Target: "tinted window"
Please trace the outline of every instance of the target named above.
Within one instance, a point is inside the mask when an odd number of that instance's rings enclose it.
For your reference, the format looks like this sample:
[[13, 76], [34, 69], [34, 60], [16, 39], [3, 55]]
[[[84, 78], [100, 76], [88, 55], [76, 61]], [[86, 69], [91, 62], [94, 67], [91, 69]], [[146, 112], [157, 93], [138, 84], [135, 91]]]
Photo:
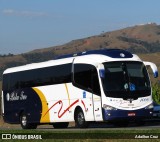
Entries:
[[123, 62], [119, 61], [117, 62], [109, 62], [103, 63], [105, 68], [105, 78], [102, 79], [103, 83], [103, 85], [106, 96], [118, 98], [122, 98], [123, 97], [124, 99], [129, 98], [135, 98], [149, 96], [151, 91], [149, 79], [146, 68], [143, 63], [134, 61], [125, 61]]
[[[65, 64], [63, 65], [53, 66], [49, 67], [36, 69], [24, 71], [14, 73], [6, 74], [4, 76], [4, 85], [3, 83], [4, 89], [16, 89], [20, 88], [31, 87], [47, 85], [55, 84], [66, 83], [71, 82], [71, 65], [73, 64]], [[5, 79], [10, 78], [7, 80]]]
[[9, 88], [9, 84], [8, 77], [10, 76], [6, 75], [3, 75], [2, 86], [2, 90], [7, 90]]
[[96, 68], [94, 66], [86, 64], [75, 64], [74, 67], [74, 81], [75, 85], [82, 89], [92, 92], [96, 94], [99, 94], [100, 96], [100, 90], [98, 76]]
[[143, 90], [150, 88], [150, 84], [146, 69], [144, 65], [140, 62], [110, 62], [108, 63], [104, 63], [105, 71], [106, 75], [105, 76], [105, 86], [107, 90], [112, 90], [116, 91], [129, 89], [129, 86], [134, 86], [134, 89], [130, 91]]

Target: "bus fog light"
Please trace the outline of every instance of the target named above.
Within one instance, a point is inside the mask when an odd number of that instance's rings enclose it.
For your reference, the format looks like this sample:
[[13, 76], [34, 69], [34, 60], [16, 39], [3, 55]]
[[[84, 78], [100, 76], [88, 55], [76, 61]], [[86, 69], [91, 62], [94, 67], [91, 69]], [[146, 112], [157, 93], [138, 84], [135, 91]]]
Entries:
[[117, 110], [117, 109], [111, 106], [104, 104], [103, 107], [105, 110]]

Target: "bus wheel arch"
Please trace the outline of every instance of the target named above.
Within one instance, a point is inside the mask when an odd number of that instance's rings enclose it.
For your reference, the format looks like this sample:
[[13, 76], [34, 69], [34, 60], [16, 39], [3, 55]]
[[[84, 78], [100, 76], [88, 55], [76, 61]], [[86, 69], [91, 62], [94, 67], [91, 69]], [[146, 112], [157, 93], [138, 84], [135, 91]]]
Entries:
[[79, 106], [78, 105], [75, 109], [74, 114], [75, 126], [79, 128], [84, 128], [88, 127], [88, 123], [89, 124], [85, 119], [84, 113], [81, 107]]
[[20, 125], [21, 124], [22, 116], [24, 113], [25, 115], [25, 110], [23, 109], [21, 109], [18, 114], [19, 120]]

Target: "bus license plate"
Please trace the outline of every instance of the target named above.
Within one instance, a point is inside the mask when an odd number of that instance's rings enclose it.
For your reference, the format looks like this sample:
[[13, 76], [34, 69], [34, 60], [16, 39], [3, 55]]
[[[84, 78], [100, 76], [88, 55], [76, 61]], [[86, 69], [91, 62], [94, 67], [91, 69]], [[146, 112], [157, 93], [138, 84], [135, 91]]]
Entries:
[[132, 112], [127, 114], [129, 115], [127, 116], [135, 116], [136, 114]]

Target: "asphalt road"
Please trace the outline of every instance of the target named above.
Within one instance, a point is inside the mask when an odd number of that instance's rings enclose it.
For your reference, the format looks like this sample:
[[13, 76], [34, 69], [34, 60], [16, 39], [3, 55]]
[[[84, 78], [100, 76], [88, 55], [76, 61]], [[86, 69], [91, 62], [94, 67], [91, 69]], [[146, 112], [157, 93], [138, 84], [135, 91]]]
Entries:
[[[111, 130], [124, 129], [129, 129], [127, 130], [134, 129], [155, 129], [160, 128], [160, 119], [156, 119], [147, 121], [146, 122], [143, 126], [138, 126], [137, 124], [133, 123], [131, 123], [127, 126], [116, 126], [112, 124], [102, 123], [97, 123], [89, 124], [91, 125], [87, 128], [84, 129], [87, 130], [107, 130], [107, 129]], [[36, 130], [38, 131], [42, 130], [49, 131], [58, 131], [56, 130], [60, 131], [63, 130], [71, 131], [84, 130], [82, 129], [76, 128], [74, 127], [74, 123], [71, 123], [68, 128], [64, 129], [54, 129], [52, 125], [39, 125]], [[14, 130], [18, 130], [23, 129], [19, 126], [21, 125], [3, 124], [5, 125], [0, 125], [0, 130], [9, 130], [13, 129]]]
[[[137, 124], [133, 123], [131, 123], [127, 126], [126, 127], [122, 126], [123, 127], [112, 125], [114, 124], [101, 123], [89, 124], [91, 125], [87, 128], [84, 129], [86, 130], [105, 130], [109, 129], [110, 130], [125, 129], [147, 129], [160, 128], [160, 120], [155, 120], [157, 119], [150, 121], [146, 121], [146, 123], [142, 126], [137, 126]], [[70, 126], [66, 129], [55, 129], [51, 126], [46, 127], [48, 126], [47, 125], [45, 126], [41, 125], [43, 126], [40, 126], [36, 129], [39, 130], [48, 130], [48, 131], [52, 130], [53, 131], [60, 130], [64, 131], [62, 130], [74, 131], [79, 130], [83, 130], [83, 129], [75, 128], [74, 126]]]

